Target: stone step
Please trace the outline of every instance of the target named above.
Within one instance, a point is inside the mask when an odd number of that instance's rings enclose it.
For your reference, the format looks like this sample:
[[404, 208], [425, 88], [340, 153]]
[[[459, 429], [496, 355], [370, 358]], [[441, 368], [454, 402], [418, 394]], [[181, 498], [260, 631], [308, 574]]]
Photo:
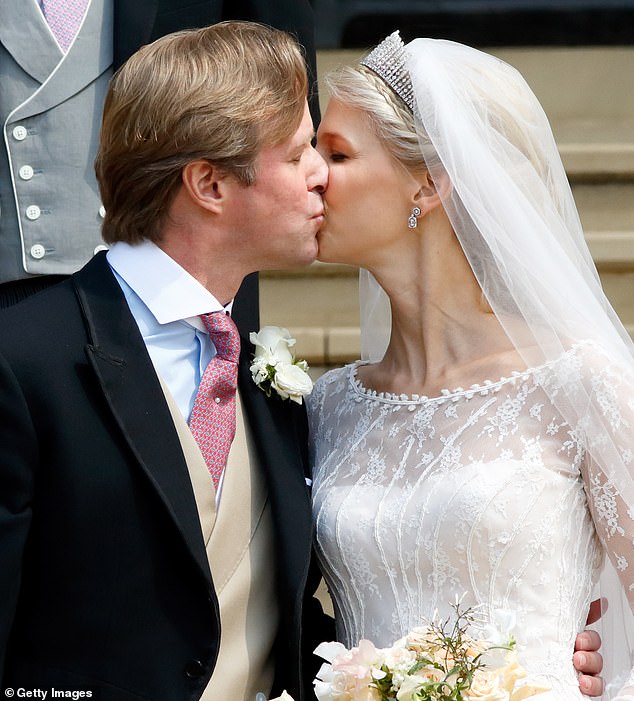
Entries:
[[570, 180], [574, 182], [579, 181], [592, 182], [615, 181], [619, 180], [634, 181], [634, 123], [612, 123], [609, 131], [602, 126], [601, 131], [596, 126], [569, 121], [564, 124], [553, 125], [553, 130], [557, 139], [560, 154]]
[[570, 180], [595, 178], [620, 179], [634, 179], [634, 72], [631, 68], [634, 57], [634, 47], [601, 47], [494, 49], [493, 53], [517, 68], [532, 87], [550, 120]]
[[572, 191], [580, 216], [585, 233], [591, 232], [610, 231], [634, 232], [634, 182], [582, 182], [572, 182]]

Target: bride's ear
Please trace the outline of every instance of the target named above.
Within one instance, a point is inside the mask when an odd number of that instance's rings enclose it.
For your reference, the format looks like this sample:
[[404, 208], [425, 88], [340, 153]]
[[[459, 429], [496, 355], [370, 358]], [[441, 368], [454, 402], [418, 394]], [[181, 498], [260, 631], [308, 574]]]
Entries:
[[443, 200], [447, 198], [452, 189], [452, 184], [447, 174], [443, 172], [438, 178], [434, 179], [428, 171], [424, 171], [417, 179], [419, 187], [413, 199], [413, 205], [420, 208], [422, 216], [431, 211], [441, 204]]

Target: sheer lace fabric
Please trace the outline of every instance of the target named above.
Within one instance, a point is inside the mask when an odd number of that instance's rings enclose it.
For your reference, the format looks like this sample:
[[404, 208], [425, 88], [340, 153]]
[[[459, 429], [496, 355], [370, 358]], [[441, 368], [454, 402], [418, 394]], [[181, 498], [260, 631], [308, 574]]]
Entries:
[[367, 391], [356, 377], [358, 362], [321, 377], [308, 401], [313, 469], [313, 506], [318, 554], [335, 606], [339, 640], [350, 646], [365, 637], [385, 647], [436, 612], [450, 616], [450, 603], [464, 594], [466, 605], [482, 605], [486, 613], [498, 609], [513, 610], [518, 618], [515, 632], [522, 663], [529, 672], [528, 682], [544, 682], [553, 689], [541, 699], [581, 699], [572, 660], [575, 635], [583, 629], [593, 587], [606, 551], [614, 564], [629, 599], [634, 602], [634, 513], [627, 507], [586, 444], [584, 427], [566, 424], [550, 397], [572, 392], [590, 393], [598, 402], [623, 459], [633, 464], [634, 384], [626, 372], [609, 364], [594, 344], [576, 344], [555, 361], [486, 384], [444, 392], [438, 397], [397, 396]]

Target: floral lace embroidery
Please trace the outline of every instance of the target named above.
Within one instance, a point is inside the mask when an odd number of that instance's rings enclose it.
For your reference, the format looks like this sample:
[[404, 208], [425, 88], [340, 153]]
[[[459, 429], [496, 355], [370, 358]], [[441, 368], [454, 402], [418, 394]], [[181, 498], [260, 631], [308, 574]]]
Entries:
[[[387, 645], [434, 613], [449, 614], [448, 603], [466, 592], [466, 605], [514, 609], [522, 635], [522, 659], [530, 674], [527, 682], [547, 680], [557, 701], [581, 700], [571, 658], [575, 634], [583, 625], [604, 542], [630, 596], [634, 599], [634, 567], [630, 567], [634, 548], [634, 513], [627, 510], [609, 466], [596, 466], [589, 456], [598, 444], [614, 441], [625, 464], [634, 463], [630, 426], [634, 424], [634, 385], [600, 362], [588, 363], [586, 350], [574, 347], [557, 362], [466, 389], [448, 390], [433, 398], [376, 393], [363, 387], [356, 377], [357, 364], [325, 374], [308, 400], [317, 552], [337, 609], [338, 637], [349, 646], [369, 636], [378, 645]], [[601, 416], [585, 416], [574, 426], [563, 421], [558, 402], [585, 403], [579, 386], [597, 396]], [[597, 421], [605, 421], [606, 430], [597, 430]]]

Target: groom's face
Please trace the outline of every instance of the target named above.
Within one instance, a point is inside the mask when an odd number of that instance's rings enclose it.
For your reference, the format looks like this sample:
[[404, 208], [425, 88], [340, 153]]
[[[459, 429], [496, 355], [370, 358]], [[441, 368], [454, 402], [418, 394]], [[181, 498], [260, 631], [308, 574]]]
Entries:
[[312, 146], [313, 124], [306, 104], [301, 124], [293, 135], [279, 144], [262, 148], [256, 159], [256, 179], [253, 185], [242, 187], [235, 205], [237, 243], [251, 259], [253, 270], [276, 269], [308, 264], [315, 260], [317, 249], [316, 235], [323, 220], [323, 206], [321, 194], [327, 183], [327, 167], [323, 159]]

